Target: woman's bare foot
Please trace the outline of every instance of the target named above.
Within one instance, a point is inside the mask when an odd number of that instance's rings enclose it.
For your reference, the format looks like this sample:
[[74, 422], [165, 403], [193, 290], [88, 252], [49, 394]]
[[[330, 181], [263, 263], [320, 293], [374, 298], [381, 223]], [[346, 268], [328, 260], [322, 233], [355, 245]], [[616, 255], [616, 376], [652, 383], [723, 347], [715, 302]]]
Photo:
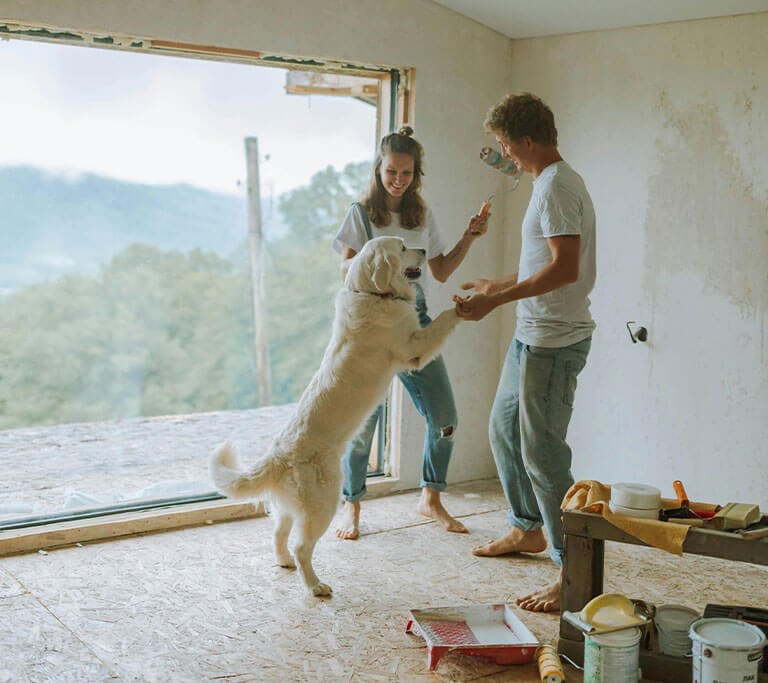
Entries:
[[551, 612], [560, 610], [560, 598], [562, 578], [562, 569], [557, 580], [544, 588], [517, 599], [516, 604], [525, 610], [537, 612]]
[[458, 520], [453, 517], [445, 510], [440, 499], [440, 492], [424, 487], [416, 510], [423, 516], [433, 519], [443, 526], [444, 530], [457, 533], [469, 533], [465, 526]]
[[492, 540], [480, 546], [473, 548], [472, 554], [483, 557], [492, 557], [515, 553], [539, 553], [547, 548], [546, 539], [541, 528], [525, 531], [517, 527], [513, 527], [510, 533], [498, 539]]
[[359, 536], [359, 529], [360, 503], [345, 501], [340, 521], [335, 531], [336, 536], [340, 539], [347, 540], [356, 540]]

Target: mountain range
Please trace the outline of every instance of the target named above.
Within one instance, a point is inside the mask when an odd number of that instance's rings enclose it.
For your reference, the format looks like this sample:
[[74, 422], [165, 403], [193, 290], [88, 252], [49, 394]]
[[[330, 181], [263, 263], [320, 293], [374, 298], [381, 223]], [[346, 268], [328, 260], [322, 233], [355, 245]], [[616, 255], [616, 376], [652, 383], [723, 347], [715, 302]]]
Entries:
[[[188, 251], [198, 248], [229, 256], [248, 236], [247, 205], [244, 197], [213, 192], [185, 184], [157, 185], [134, 183], [87, 173], [75, 175], [54, 172], [30, 166], [1, 166], [0, 171], [0, 293], [7, 293], [23, 286], [54, 279], [66, 272], [92, 273], [131, 243], [147, 243], [166, 250]], [[266, 211], [263, 229], [266, 236], [277, 236], [284, 231], [278, 211]]]

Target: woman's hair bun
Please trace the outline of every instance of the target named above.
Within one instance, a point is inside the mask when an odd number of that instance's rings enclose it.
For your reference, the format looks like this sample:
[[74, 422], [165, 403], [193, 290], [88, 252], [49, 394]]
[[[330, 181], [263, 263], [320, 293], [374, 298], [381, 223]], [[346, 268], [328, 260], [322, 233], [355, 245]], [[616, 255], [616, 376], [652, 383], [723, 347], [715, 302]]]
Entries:
[[400, 135], [407, 136], [412, 136], [414, 131], [412, 127], [407, 125], [403, 125], [398, 131], [399, 136]]

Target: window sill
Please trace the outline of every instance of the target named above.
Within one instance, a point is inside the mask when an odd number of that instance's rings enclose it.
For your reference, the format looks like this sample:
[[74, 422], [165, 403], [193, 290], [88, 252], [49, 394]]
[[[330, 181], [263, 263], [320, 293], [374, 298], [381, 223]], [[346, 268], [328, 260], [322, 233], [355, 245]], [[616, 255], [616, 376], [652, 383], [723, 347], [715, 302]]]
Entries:
[[[262, 502], [234, 502], [230, 500], [215, 501], [172, 506], [139, 512], [133, 512], [33, 527], [0, 532], [0, 557], [94, 541], [100, 541], [146, 533], [162, 532], [180, 528], [259, 517], [267, 514]], [[389, 494], [398, 482], [397, 477], [374, 477], [367, 483], [368, 497], [373, 498]]]

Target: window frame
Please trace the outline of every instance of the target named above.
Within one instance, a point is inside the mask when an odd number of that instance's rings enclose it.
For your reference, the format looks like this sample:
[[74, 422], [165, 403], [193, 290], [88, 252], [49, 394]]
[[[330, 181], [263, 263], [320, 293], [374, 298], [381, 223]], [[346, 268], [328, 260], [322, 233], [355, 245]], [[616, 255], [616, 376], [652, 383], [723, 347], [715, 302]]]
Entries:
[[[413, 109], [412, 68], [345, 62], [336, 60], [302, 57], [222, 46], [204, 45], [102, 32], [85, 31], [42, 24], [28, 24], [0, 18], [0, 39], [22, 40], [198, 59], [239, 63], [275, 68], [359, 76], [379, 79], [376, 140], [409, 120]], [[232, 501], [215, 493], [170, 499], [154, 499], [141, 505], [136, 502], [93, 509], [72, 514], [56, 513], [27, 518], [27, 525], [21, 517], [0, 522], [0, 557], [92, 541], [261, 516], [267, 514], [262, 503]], [[393, 415], [399, 421], [399, 409], [389, 409], [390, 403], [400, 404], [400, 394], [394, 387], [384, 407], [384, 428], [379, 430], [379, 461], [383, 458], [384, 468], [367, 485], [370, 496], [382, 495], [390, 491], [398, 481], [399, 459], [399, 426], [392, 423]]]

